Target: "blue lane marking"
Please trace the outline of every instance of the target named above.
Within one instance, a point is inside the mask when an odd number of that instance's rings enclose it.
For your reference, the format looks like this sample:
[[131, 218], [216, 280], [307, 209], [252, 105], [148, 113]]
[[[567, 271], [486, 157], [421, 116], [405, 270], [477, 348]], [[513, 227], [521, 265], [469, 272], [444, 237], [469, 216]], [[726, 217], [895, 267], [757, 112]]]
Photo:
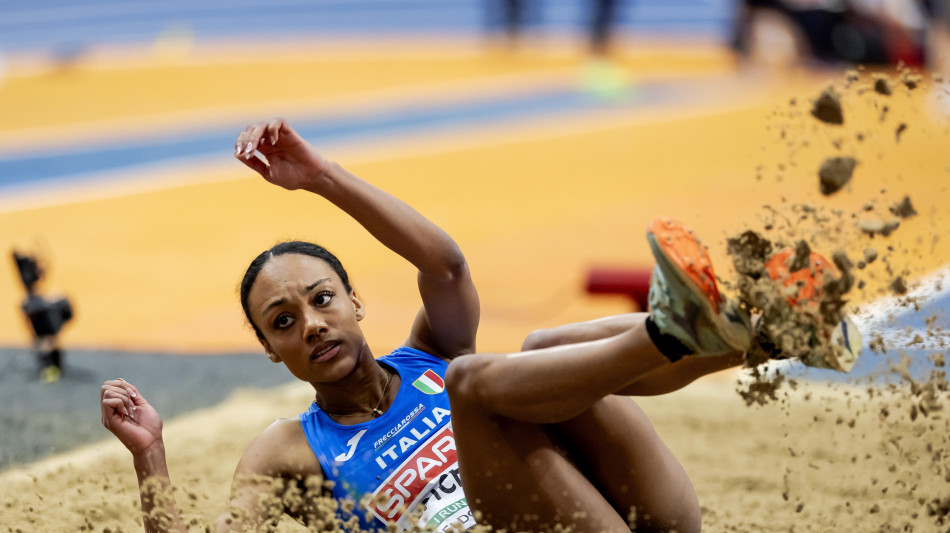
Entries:
[[[514, 119], [535, 117], [596, 108], [610, 105], [632, 107], [660, 104], [681, 99], [686, 88], [681, 82], [644, 84], [634, 88], [636, 97], [625, 103], [600, 103], [578, 90], [559, 89], [514, 97], [502, 97], [472, 102], [433, 105], [428, 104], [342, 116], [313, 117], [294, 121], [295, 128], [306, 138], [317, 145], [343, 142], [370, 136], [387, 136], [438, 131], [494, 123]], [[0, 154], [0, 190], [40, 185], [46, 181], [77, 175], [85, 175], [186, 158], [231, 154], [238, 127], [218, 124], [211, 128], [150, 138], [109, 140], [95, 145], [82, 145], [48, 150], [34, 149]]]

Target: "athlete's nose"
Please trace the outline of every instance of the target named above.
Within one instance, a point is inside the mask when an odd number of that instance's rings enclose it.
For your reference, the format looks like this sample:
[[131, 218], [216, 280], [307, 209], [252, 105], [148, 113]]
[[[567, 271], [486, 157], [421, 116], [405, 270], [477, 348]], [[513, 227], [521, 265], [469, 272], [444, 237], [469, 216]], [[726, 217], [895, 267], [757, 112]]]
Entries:
[[328, 332], [328, 327], [326, 321], [322, 315], [314, 310], [308, 310], [304, 316], [305, 322], [304, 334], [307, 342], [311, 343]]

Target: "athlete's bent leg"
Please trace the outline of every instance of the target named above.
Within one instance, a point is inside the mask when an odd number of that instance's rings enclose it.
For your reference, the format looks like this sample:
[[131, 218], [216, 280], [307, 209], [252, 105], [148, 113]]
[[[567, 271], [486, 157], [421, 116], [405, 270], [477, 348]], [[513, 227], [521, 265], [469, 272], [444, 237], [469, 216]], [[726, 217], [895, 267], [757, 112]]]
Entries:
[[[633, 396], [650, 396], [673, 392], [706, 375], [741, 365], [745, 361], [741, 352], [732, 352], [721, 355], [702, 357], [685, 357], [673, 364], [660, 366], [648, 372], [623, 389], [616, 391], [615, 394]], [[522, 351], [527, 351], [600, 339], [616, 335], [643, 324], [649, 315], [645, 313], [629, 313], [563, 325], [552, 328], [535, 330], [528, 335], [522, 345]]]
[[647, 416], [631, 398], [608, 396], [577, 417], [553, 426], [553, 435], [589, 480], [620, 515], [627, 518], [637, 531], [676, 531], [680, 533], [701, 531], [701, 514], [697, 495], [684, 469], [654, 430]]
[[643, 323], [649, 315], [648, 313], [628, 313], [626, 314], [614, 315], [586, 321], [564, 324], [551, 328], [539, 329], [531, 332], [522, 343], [521, 351], [530, 351], [555, 346], [578, 343], [611, 337], [630, 330]]
[[470, 397], [490, 413], [522, 422], [541, 424], [561, 422], [577, 416], [603, 397], [624, 389], [649, 372], [671, 364], [658, 350], [651, 340], [642, 319], [628, 331], [603, 339], [512, 354], [495, 355], [479, 354], [465, 356], [452, 360], [445, 378], [454, 383], [456, 394]]
[[[603, 339], [515, 354], [497, 355], [476, 354], [453, 359], [446, 374], [446, 384], [452, 407], [452, 416], [462, 480], [470, 506], [482, 515], [482, 520], [495, 527], [542, 530], [557, 523], [574, 526], [578, 531], [629, 531], [625, 513], [621, 515], [599, 489], [565, 454], [551, 434], [554, 428], [544, 426], [581, 417], [605, 397], [627, 386], [650, 371], [671, 363], [657, 351], [641, 320], [628, 331]], [[632, 425], [622, 432], [623, 438], [631, 439], [629, 451], [642, 444], [649, 460], [662, 457], [657, 470], [641, 473], [662, 487], [669, 459], [646, 418], [628, 414], [624, 420]], [[662, 510], [651, 508], [651, 514], [660, 515]], [[570, 437], [570, 425], [561, 433]], [[680, 469], [677, 476], [686, 478]]]
[[452, 415], [461, 479], [467, 501], [480, 523], [512, 531], [552, 531], [558, 524], [568, 526], [577, 533], [626, 532], [630, 530], [626, 522], [598, 490], [554, 443], [545, 426], [517, 421], [490, 413], [468, 395], [455, 395], [452, 405]]
[[[647, 418], [631, 400], [617, 397], [604, 398], [616, 387], [643, 374], [643, 369], [662, 365], [610, 366], [611, 357], [652, 360], [657, 354], [630, 352], [647, 333], [635, 327], [630, 332], [599, 341], [543, 349], [518, 355], [468, 355], [452, 362], [446, 375], [462, 481], [470, 507], [481, 514], [482, 521], [497, 528], [544, 530], [556, 523], [573, 526], [577, 531], [628, 531], [627, 518], [635, 508], [636, 524], [643, 530], [697, 531], [699, 520], [698, 502], [684, 471], [653, 430]], [[551, 394], [563, 402], [544, 399]], [[615, 471], [609, 471], [611, 459], [615, 460]]]
[[[651, 280], [650, 315], [628, 315], [531, 334], [524, 347], [537, 349], [516, 354], [464, 356], [452, 361], [446, 373], [462, 479], [469, 505], [494, 527], [542, 530], [556, 522], [584, 531], [625, 531], [628, 509], [637, 510], [636, 525], [653, 529], [699, 530], [699, 514], [696, 496], [684, 471], [657, 436], [642, 410], [610, 395], [674, 389], [702, 374], [734, 363], [736, 353], [746, 350], [752, 338], [747, 316], [720, 295], [707, 251], [689, 230], [669, 220], [655, 220], [648, 231], [648, 240], [658, 262]], [[688, 354], [708, 359], [706, 363], [691, 363], [680, 358]], [[602, 459], [605, 453], [619, 458], [615, 465]]]

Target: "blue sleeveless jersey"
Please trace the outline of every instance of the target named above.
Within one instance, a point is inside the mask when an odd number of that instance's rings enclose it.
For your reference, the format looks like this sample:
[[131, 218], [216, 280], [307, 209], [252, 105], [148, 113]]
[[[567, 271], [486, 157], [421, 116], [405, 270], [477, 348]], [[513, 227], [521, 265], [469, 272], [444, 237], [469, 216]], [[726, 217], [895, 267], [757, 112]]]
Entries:
[[396, 371], [402, 380], [393, 405], [378, 418], [356, 425], [342, 425], [334, 421], [315, 404], [299, 417], [307, 439], [319, 462], [327, 479], [334, 482], [334, 496], [339, 499], [349, 499], [357, 502], [355, 514], [360, 520], [362, 530], [385, 529], [387, 523], [395, 523], [401, 531], [422, 527], [430, 531], [443, 532], [454, 526], [471, 527], [475, 523], [464, 496], [459, 478], [454, 436], [451, 429], [449, 400], [444, 388], [444, 375], [448, 364], [440, 358], [412, 348], [402, 347], [377, 361]]

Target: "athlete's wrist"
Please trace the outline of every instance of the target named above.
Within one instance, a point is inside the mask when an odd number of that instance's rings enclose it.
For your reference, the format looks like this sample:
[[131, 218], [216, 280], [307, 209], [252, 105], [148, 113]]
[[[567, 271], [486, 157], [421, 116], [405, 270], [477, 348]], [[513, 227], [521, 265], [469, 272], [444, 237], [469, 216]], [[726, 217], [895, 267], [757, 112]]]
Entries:
[[149, 471], [155, 474], [154, 470], [164, 470], [166, 457], [163, 439], [159, 438], [152, 443], [141, 449], [130, 449], [137, 470]]
[[324, 196], [339, 184], [340, 179], [347, 174], [342, 166], [335, 162], [327, 160], [318, 154], [314, 154], [316, 161], [313, 171], [307, 176], [306, 182], [303, 188], [308, 191], [319, 195]]

